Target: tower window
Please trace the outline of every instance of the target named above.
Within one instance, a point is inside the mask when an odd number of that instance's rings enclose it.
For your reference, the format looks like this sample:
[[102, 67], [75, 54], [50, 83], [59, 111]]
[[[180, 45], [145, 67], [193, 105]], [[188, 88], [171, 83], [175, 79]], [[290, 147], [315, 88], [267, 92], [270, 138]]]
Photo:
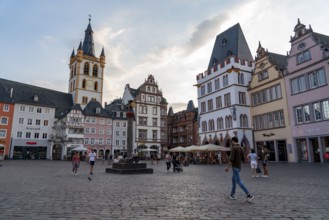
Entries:
[[86, 89], [84, 88], [86, 88], [86, 81], [87, 80], [83, 79], [82, 84], [82, 88]]
[[93, 76], [96, 77], [98, 76], [98, 66], [95, 64], [94, 63], [93, 70]]
[[222, 47], [227, 46], [228, 41], [224, 38], [222, 41], [222, 46], [224, 46]]
[[97, 91], [98, 89], [98, 82], [95, 82], [94, 86], [94, 90]]
[[84, 73], [85, 75], [89, 75], [89, 64], [87, 61], [84, 65]]

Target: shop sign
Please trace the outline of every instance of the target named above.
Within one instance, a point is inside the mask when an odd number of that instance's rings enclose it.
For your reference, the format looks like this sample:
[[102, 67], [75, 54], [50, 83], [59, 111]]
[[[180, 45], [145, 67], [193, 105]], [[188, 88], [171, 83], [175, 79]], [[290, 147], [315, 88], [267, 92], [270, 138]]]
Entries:
[[26, 142], [27, 145], [36, 145], [38, 143], [36, 142]]
[[41, 128], [36, 128], [30, 127], [26, 127], [27, 130], [41, 130]]

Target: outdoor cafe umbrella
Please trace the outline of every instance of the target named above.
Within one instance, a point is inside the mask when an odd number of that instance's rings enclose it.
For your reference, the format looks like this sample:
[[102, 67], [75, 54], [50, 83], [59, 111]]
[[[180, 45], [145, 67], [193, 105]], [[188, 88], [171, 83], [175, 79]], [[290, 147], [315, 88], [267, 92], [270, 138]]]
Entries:
[[202, 145], [201, 148], [203, 151], [209, 151], [207, 152], [212, 151], [230, 151], [230, 148], [228, 148], [221, 146], [213, 144], [209, 144], [205, 145]]
[[150, 151], [155, 152], [158, 150], [154, 149], [141, 149], [137, 151], [140, 152], [152, 152]]
[[168, 151], [170, 152], [184, 152], [184, 149], [186, 148], [179, 146], [174, 148], [173, 148]]
[[74, 148], [73, 147], [72, 151], [86, 151], [89, 150], [82, 145], [79, 146]]

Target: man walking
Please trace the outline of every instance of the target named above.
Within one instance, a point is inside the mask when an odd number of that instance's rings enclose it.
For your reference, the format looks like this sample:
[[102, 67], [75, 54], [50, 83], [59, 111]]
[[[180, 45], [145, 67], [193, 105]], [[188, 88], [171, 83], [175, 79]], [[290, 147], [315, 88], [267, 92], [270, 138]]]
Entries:
[[250, 202], [254, 197], [247, 189], [244, 185], [240, 178], [241, 164], [243, 160], [244, 162], [244, 154], [241, 147], [238, 143], [238, 138], [233, 136], [232, 141], [233, 142], [230, 156], [228, 165], [226, 166], [225, 170], [227, 173], [229, 169], [232, 165], [232, 170], [233, 174], [232, 179], [232, 189], [229, 197], [232, 201], [236, 199], [235, 194], [236, 188], [236, 184], [238, 184], [242, 190], [246, 193], [247, 197], [247, 200]]
[[89, 157], [90, 170], [90, 174], [93, 175], [93, 168], [95, 163], [96, 157], [96, 149], [94, 152], [93, 150], [89, 153], [88, 157]]

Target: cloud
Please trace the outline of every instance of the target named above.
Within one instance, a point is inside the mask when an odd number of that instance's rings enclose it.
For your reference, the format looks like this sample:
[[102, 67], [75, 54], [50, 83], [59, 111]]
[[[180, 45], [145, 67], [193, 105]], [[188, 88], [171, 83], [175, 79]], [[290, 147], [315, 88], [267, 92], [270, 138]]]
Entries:
[[47, 35], [48, 36], [44, 36], [42, 39], [41, 38], [38, 42], [41, 47], [41, 48], [46, 49], [49, 47], [49, 44], [53, 43], [55, 38], [51, 36]]
[[185, 55], [190, 55], [188, 54], [192, 53], [202, 47], [217, 36], [221, 26], [228, 18], [227, 14], [223, 13], [222, 13], [210, 19], [206, 19], [196, 26], [196, 28], [191, 37], [185, 49]]

